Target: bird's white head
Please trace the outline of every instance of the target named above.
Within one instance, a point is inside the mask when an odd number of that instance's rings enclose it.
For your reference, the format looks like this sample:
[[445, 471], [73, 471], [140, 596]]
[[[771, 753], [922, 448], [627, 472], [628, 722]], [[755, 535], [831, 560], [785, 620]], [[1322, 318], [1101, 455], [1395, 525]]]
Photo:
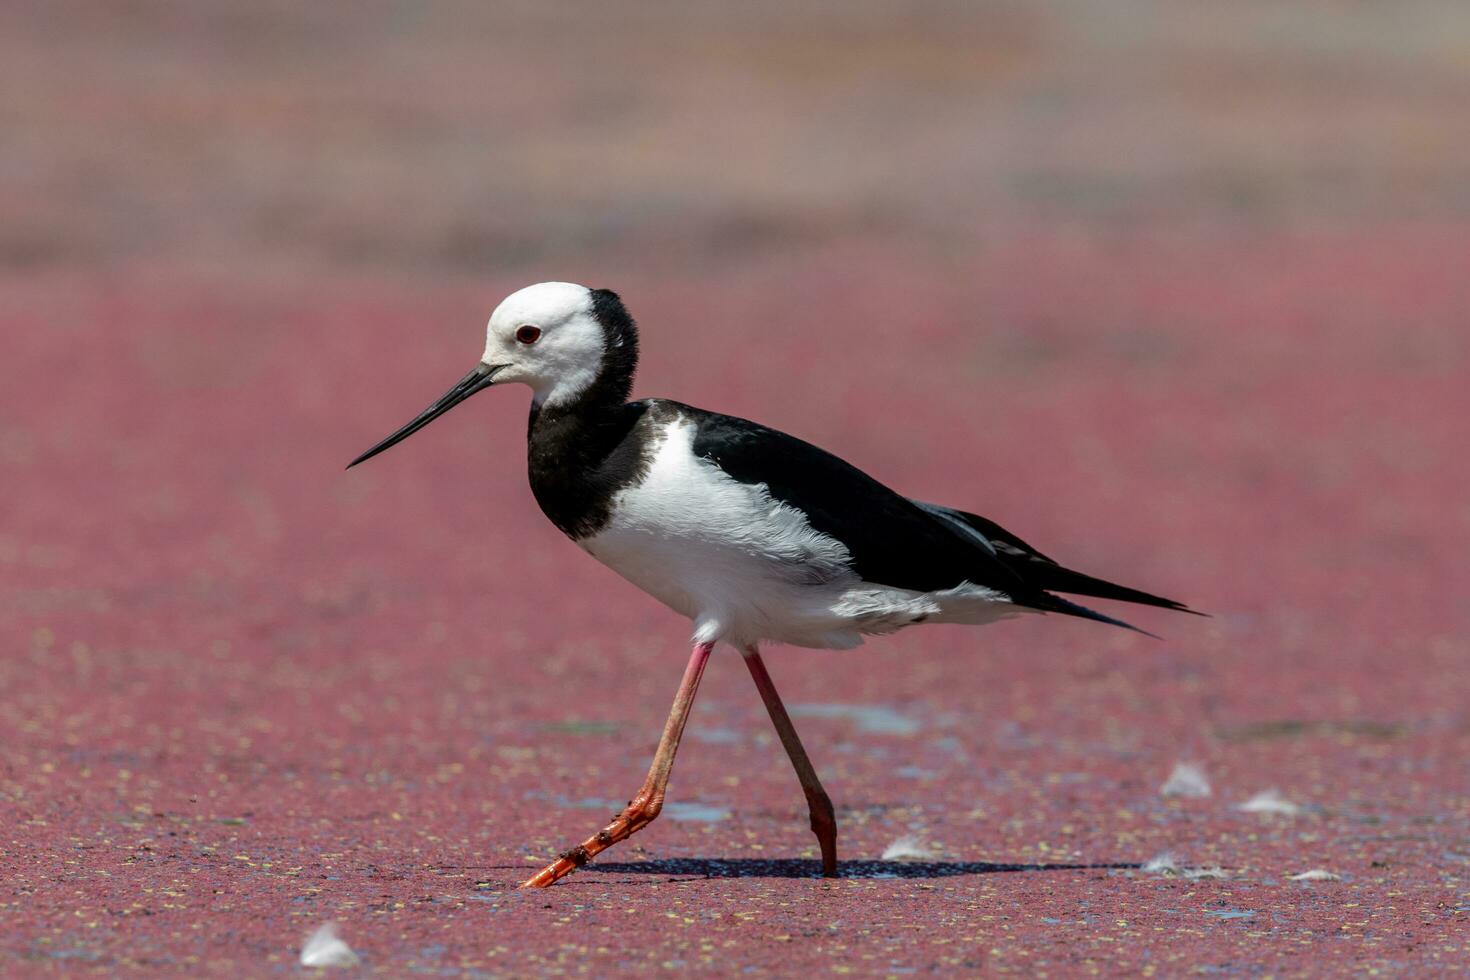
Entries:
[[542, 282], [518, 290], [502, 301], [489, 318], [483, 363], [497, 368], [495, 383], [523, 383], [532, 388], [534, 400], [543, 406], [569, 402], [591, 386], [600, 372], [608, 342], [606, 332], [596, 316], [593, 291], [581, 285], [561, 282]]
[[493, 312], [488, 323], [485, 350], [480, 364], [420, 415], [349, 465], [355, 465], [395, 444], [477, 392], [494, 384], [521, 383], [531, 387], [535, 404], [544, 409], [589, 399], [599, 405], [609, 401], [621, 404], [630, 391], [638, 350], [636, 327], [615, 292], [562, 282], [545, 282], [523, 288], [507, 297]]

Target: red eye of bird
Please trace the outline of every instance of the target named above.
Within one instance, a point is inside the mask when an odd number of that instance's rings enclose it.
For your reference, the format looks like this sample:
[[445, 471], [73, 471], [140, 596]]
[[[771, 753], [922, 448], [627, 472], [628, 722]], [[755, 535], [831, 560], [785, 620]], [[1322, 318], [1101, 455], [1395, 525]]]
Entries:
[[539, 327], [532, 325], [522, 325], [517, 328], [515, 332], [515, 337], [517, 341], [525, 345], [530, 345], [535, 343], [540, 337], [542, 332]]

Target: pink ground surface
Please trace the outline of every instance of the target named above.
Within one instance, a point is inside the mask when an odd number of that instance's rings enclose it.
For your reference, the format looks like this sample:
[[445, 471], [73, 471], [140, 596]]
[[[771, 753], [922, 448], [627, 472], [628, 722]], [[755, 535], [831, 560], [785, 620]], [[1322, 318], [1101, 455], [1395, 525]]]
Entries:
[[[768, 659], [839, 809], [842, 879], [819, 881], [801, 798], [743, 668], [724, 650], [712, 661], [675, 774], [666, 818], [548, 893], [513, 890], [537, 864], [594, 829], [638, 786], [686, 655], [686, 624], [587, 559], [539, 516], [524, 484], [522, 391], [491, 391], [370, 465], [344, 474], [343, 463], [417, 411], [474, 363], [484, 314], [517, 280], [384, 283], [346, 276], [285, 285], [151, 273], [15, 276], [0, 293], [5, 335], [24, 340], [9, 360], [0, 416], [0, 805], [4, 970], [237, 976], [292, 972], [305, 934], [334, 919], [371, 973], [469, 975], [690, 968], [720, 972], [1293, 974], [1336, 971], [1452, 974], [1470, 962], [1470, 619], [1466, 233], [1459, 226], [1414, 226], [1180, 237], [1053, 230], [998, 235], [973, 255], [910, 255], [840, 240], [679, 276], [626, 260], [561, 270], [618, 287], [643, 323], [647, 358], [639, 389], [759, 419], [824, 444], [908, 493], [986, 512], [1070, 564], [1197, 604], [1212, 620], [1136, 612], [1163, 643], [1087, 623], [1037, 618], [976, 631], [927, 627], [844, 654], [773, 649]], [[1180, 760], [1202, 765], [1215, 790], [1207, 799], [1163, 798], [1158, 788]], [[1164, 850], [1225, 876], [1192, 880], [1136, 867]], [[1301, 809], [1292, 816], [1239, 812], [1235, 805], [1272, 787]], [[928, 846], [929, 859], [879, 860], [906, 833]], [[1308, 884], [1287, 877], [1319, 867], [1342, 877]]]

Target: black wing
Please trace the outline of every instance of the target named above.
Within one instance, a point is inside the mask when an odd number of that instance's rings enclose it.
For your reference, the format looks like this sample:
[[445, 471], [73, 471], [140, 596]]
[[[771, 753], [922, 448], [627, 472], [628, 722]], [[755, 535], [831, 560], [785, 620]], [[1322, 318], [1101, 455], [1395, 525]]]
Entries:
[[752, 422], [680, 405], [678, 410], [697, 425], [692, 449], [740, 482], [765, 484], [775, 499], [802, 511], [813, 528], [842, 542], [850, 552], [855, 571], [867, 582], [923, 592], [951, 589], [965, 582], [996, 590], [1020, 604], [1051, 609], [1050, 599], [998, 556], [994, 549], [974, 540], [836, 456], [799, 439]]
[[1038, 589], [1114, 600], [1153, 606], [1204, 616], [1179, 602], [1099, 579], [1064, 567], [997, 524], [981, 516], [935, 504], [913, 501], [916, 506], [963, 533], [967, 533], [993, 552], [1001, 562]]

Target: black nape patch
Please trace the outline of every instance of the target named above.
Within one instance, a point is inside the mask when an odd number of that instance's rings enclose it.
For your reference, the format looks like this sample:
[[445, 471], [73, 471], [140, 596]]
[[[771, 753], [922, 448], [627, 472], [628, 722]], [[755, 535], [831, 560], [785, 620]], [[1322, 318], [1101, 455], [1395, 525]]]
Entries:
[[599, 383], [606, 383], [609, 394], [617, 392], [616, 398], [618, 402], [626, 401], [630, 393], [638, 359], [639, 348], [636, 324], [617, 294], [609, 289], [591, 289], [592, 311], [604, 333], [605, 357]]

